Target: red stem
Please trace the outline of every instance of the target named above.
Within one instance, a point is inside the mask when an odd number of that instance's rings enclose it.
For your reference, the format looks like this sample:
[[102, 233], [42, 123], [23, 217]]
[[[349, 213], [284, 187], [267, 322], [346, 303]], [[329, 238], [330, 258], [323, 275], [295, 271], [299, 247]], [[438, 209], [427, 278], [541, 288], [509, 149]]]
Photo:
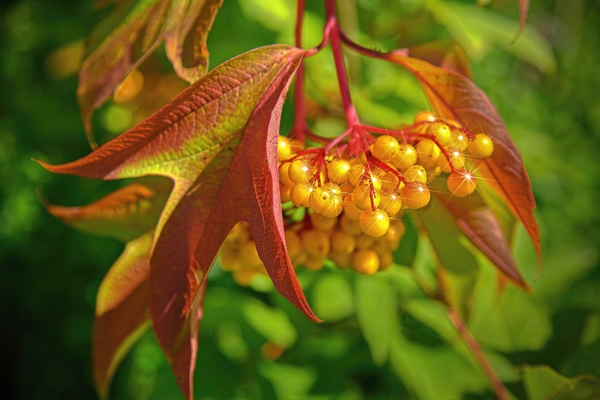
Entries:
[[350, 89], [343, 56], [341, 44], [340, 29], [336, 13], [336, 7], [335, 0], [325, 0], [326, 13], [328, 24], [331, 23], [332, 27], [330, 31], [330, 37], [333, 56], [340, 90], [341, 98], [345, 113], [347, 122], [349, 127], [353, 127], [359, 123], [358, 116], [351, 99]]
[[447, 310], [448, 317], [471, 352], [476, 359], [490, 383], [496, 395], [499, 400], [509, 400], [509, 397], [505, 387], [489, 362], [475, 338], [472, 336], [464, 322], [456, 311], [448, 305]]
[[[306, 109], [304, 95], [304, 64], [302, 61], [297, 70], [294, 86], [294, 124], [291, 131], [291, 136], [303, 142], [305, 141], [305, 132], [308, 131], [308, 127], [306, 123]], [[305, 9], [305, 0], [298, 0], [297, 7], [297, 15], [295, 31], [295, 46], [302, 49], [302, 26]]]

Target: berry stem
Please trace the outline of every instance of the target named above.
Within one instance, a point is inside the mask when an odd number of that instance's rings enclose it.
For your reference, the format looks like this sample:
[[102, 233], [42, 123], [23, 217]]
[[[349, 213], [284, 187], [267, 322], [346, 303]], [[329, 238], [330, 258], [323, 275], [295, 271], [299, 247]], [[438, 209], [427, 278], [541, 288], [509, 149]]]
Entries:
[[386, 172], [392, 173], [394, 175], [399, 179], [399, 182], [403, 182], [406, 186], [408, 183], [404, 176], [394, 169], [392, 168], [386, 163], [378, 159], [374, 156], [373, 156], [371, 152], [367, 152], [366, 154], [368, 163], [372, 164]]
[[[294, 86], [294, 124], [291, 130], [290, 136], [304, 142], [305, 140], [305, 134], [308, 130], [308, 127], [306, 123], [306, 109], [304, 95], [304, 62], [302, 61], [297, 69]], [[305, 9], [305, 0], [298, 0], [297, 7], [297, 14], [295, 32], [295, 46], [302, 49], [302, 26]]]
[[496, 395], [499, 400], [509, 400], [509, 397], [505, 387], [489, 362], [475, 338], [470, 333], [465, 323], [455, 309], [447, 305], [447, 314], [449, 319], [456, 329], [458, 333], [477, 361], [488, 379]]
[[351, 128], [359, 124], [358, 116], [355, 108], [352, 102], [349, 84], [344, 60], [342, 51], [341, 40], [341, 32], [337, 17], [335, 0], [325, 0], [326, 14], [328, 22], [326, 26], [331, 23], [330, 35], [331, 45], [338, 81], [342, 103], [348, 125]]

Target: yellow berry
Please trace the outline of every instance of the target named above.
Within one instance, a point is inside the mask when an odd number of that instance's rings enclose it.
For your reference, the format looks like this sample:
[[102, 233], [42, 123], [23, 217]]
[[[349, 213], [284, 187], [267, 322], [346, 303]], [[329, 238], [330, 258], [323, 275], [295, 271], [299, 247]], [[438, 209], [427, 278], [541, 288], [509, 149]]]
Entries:
[[418, 160], [420, 164], [426, 167], [436, 162], [441, 155], [441, 151], [439, 147], [430, 139], [423, 139], [416, 145]]
[[389, 228], [387, 232], [383, 237], [383, 241], [391, 244], [391, 247], [395, 248], [399, 245], [400, 241], [404, 234], [406, 229], [405, 224], [401, 221], [397, 220], [391, 222]]
[[458, 197], [464, 197], [469, 195], [475, 191], [476, 185], [476, 179], [472, 172], [464, 169], [451, 173], [448, 177], [447, 184], [448, 188], [452, 194]]
[[398, 169], [403, 170], [408, 168], [416, 163], [418, 157], [416, 149], [412, 145], [408, 144], [400, 144], [398, 153], [394, 156], [393, 163]]
[[378, 270], [381, 271], [385, 271], [390, 268], [393, 264], [393, 255], [389, 253], [381, 253], [383, 254], [378, 254], [380, 265]]
[[336, 252], [338, 251], [333, 251], [329, 253], [328, 257], [335, 263], [338, 268], [342, 269], [346, 269], [351, 268], [351, 254]]
[[352, 198], [356, 207], [362, 210], [372, 209], [373, 206], [378, 207], [381, 199], [377, 191], [373, 190], [371, 193], [371, 188], [369, 184], [362, 184], [356, 187], [352, 193]]
[[461, 131], [453, 132], [446, 146], [449, 148], [454, 149], [458, 151], [463, 152], [467, 149], [469, 140], [466, 134]]
[[242, 265], [240, 258], [240, 251], [237, 247], [227, 244], [227, 243], [222, 246], [220, 253], [221, 269], [224, 271], [234, 271], [240, 268]]
[[288, 159], [291, 158], [292, 154], [292, 148], [287, 137], [283, 136], [279, 135], [281, 136], [278, 136], [278, 159], [280, 162]]
[[427, 173], [427, 180], [428, 184], [430, 182], [442, 172], [442, 168], [441, 167], [436, 165], [428, 170]]
[[325, 257], [318, 257], [313, 255], [309, 255], [303, 264], [306, 269], [314, 271], [318, 271], [318, 270], [322, 269], [324, 261], [325, 261]]
[[374, 210], [367, 210], [362, 213], [359, 219], [359, 223], [362, 230], [365, 234], [374, 237], [380, 237], [384, 235], [389, 228], [390, 223], [388, 214], [384, 210], [380, 209]]
[[406, 170], [403, 175], [405, 179], [409, 182], [416, 182], [427, 183], [427, 172], [425, 168], [420, 165], [414, 165]]
[[365, 166], [359, 162], [356, 161], [351, 164], [351, 168], [349, 174], [349, 180], [352, 185], [356, 187], [360, 184], [363, 178], [365, 170]]
[[309, 255], [320, 257], [325, 257], [329, 251], [330, 247], [330, 240], [328, 235], [324, 232], [317, 230], [312, 230], [304, 232], [301, 235], [303, 247]]
[[310, 215], [310, 219], [313, 227], [318, 230], [324, 231], [328, 231], [335, 226], [337, 222], [337, 218], [328, 217], [324, 215], [318, 213], [314, 213]]
[[253, 278], [256, 273], [254, 269], [248, 268], [241, 268], [233, 272], [233, 277], [236, 283], [241, 286], [247, 286], [251, 283]]
[[483, 133], [477, 133], [473, 139], [469, 141], [467, 149], [470, 154], [475, 157], [480, 158], [486, 158], [491, 156], [493, 152], [494, 148], [494, 144], [491, 138], [487, 135]]
[[414, 120], [415, 123], [432, 123], [436, 121], [436, 118], [434, 114], [429, 111], [422, 111], [418, 113], [417, 113]]
[[379, 207], [383, 210], [390, 216], [394, 216], [400, 211], [402, 204], [400, 195], [397, 192], [384, 190], [380, 192], [381, 201], [380, 202]]
[[389, 190], [391, 191], [395, 190], [400, 187], [399, 184], [399, 179], [397, 175], [392, 172], [386, 172], [382, 177], [381, 179], [382, 183], [382, 189], [385, 190]]
[[349, 195], [345, 197], [343, 204], [344, 212], [345, 216], [351, 220], [355, 221], [359, 219], [360, 215], [363, 211], [355, 206], [352, 194]]
[[443, 172], [448, 173], [452, 173], [452, 166], [455, 170], [464, 168], [465, 159], [463, 154], [458, 150], [450, 150], [448, 153], [450, 160], [446, 159], [446, 156], [441, 156], [438, 160], [438, 164], [442, 169]]
[[358, 250], [371, 249], [377, 240], [374, 237], [366, 235], [361, 231], [362, 235], [361, 235], [357, 238], [357, 242], [356, 247]]
[[340, 159], [335, 159], [327, 165], [327, 174], [329, 179], [333, 182], [338, 184], [342, 184], [347, 181], [348, 181], [351, 167], [350, 163], [346, 160]]
[[301, 151], [305, 150], [305, 146], [304, 143], [297, 139], [288, 139], [288, 143], [290, 146], [292, 150], [292, 153], [295, 154], [299, 153]]
[[292, 186], [296, 183], [290, 179], [289, 174], [289, 170], [291, 163], [283, 163], [279, 168], [279, 181], [283, 184], [287, 186]]
[[291, 200], [296, 206], [303, 207], [309, 207], [310, 205], [311, 194], [314, 189], [310, 183], [306, 182], [300, 182], [292, 187], [291, 194]]
[[431, 195], [428, 187], [423, 183], [414, 181], [416, 182], [409, 182], [408, 184], [400, 193], [403, 205], [407, 208], [412, 209], [417, 209], [423, 207], [429, 203]]
[[448, 125], [440, 122], [441, 123], [436, 123], [429, 125], [426, 132], [431, 135], [433, 135], [440, 144], [444, 146], [448, 143], [451, 137], [452, 132]]
[[331, 245], [333, 250], [342, 253], [350, 254], [355, 249], [356, 245], [356, 240], [353, 235], [348, 234], [348, 233], [341, 230], [336, 230], [333, 234], [331, 238]]
[[292, 187], [288, 186], [280, 185], [280, 199], [281, 203], [285, 203], [291, 201], [291, 193]]
[[244, 230], [244, 226], [240, 223], [236, 223], [228, 234], [225, 239], [225, 242], [233, 242], [238, 240], [242, 234]]
[[262, 266], [263, 264], [259, 256], [254, 242], [246, 242], [241, 246], [240, 251], [240, 258], [244, 266], [248, 266], [254, 268]]
[[394, 158], [400, 149], [398, 141], [393, 137], [388, 135], [385, 135], [378, 137], [374, 144], [372, 152], [375, 157], [382, 161], [387, 162], [392, 162]]
[[296, 184], [302, 182], [307, 182], [316, 174], [316, 169], [312, 166], [308, 160], [294, 160], [290, 165], [288, 171], [289, 178]]
[[300, 239], [298, 235], [294, 231], [286, 230], [285, 229], [284, 234], [285, 240], [288, 253], [290, 259], [294, 259], [302, 250], [302, 244]]
[[297, 268], [305, 263], [308, 258], [308, 253], [305, 251], [301, 251], [291, 260], [294, 267], [295, 268]]
[[357, 235], [361, 233], [362, 233], [362, 231], [358, 221], [358, 218], [355, 220], [350, 219], [347, 214], [343, 214], [341, 218], [340, 219], [340, 226], [343, 231], [351, 235]]
[[372, 274], [376, 272], [379, 268], [380, 263], [379, 258], [375, 252], [371, 250], [361, 250], [354, 254], [352, 260], [352, 264], [355, 270], [360, 273], [367, 274]]

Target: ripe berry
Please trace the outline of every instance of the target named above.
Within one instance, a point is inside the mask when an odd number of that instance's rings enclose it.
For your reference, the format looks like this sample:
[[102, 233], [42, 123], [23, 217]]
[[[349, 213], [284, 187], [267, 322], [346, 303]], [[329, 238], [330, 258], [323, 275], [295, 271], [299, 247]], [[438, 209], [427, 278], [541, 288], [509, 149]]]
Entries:
[[291, 200], [296, 206], [303, 207], [309, 207], [310, 205], [311, 194], [314, 189], [310, 183], [306, 182], [301, 182], [295, 185], [294, 185], [291, 191]]
[[491, 156], [493, 152], [494, 146], [493, 142], [489, 136], [483, 133], [477, 133], [473, 139], [469, 141], [467, 149], [470, 154], [475, 157], [480, 158], [486, 158]]
[[448, 143], [451, 138], [452, 133], [449, 127], [445, 123], [436, 123], [429, 125], [427, 129], [427, 133], [434, 136], [439, 143], [444, 146]]
[[327, 165], [327, 174], [329, 179], [333, 182], [338, 184], [342, 184], [348, 180], [350, 176], [349, 174], [350, 172], [351, 166], [349, 162], [345, 160], [341, 159], [335, 159]]
[[301, 236], [303, 247], [309, 255], [320, 257], [325, 257], [330, 249], [330, 240], [328, 235], [324, 232], [317, 230], [312, 230], [304, 232]]
[[427, 123], [431, 123], [436, 121], [436, 117], [431, 112], [427, 111], [421, 111], [416, 114], [414, 121], [416, 123], [422, 123], [420, 122]]
[[382, 161], [387, 162], [392, 162], [394, 158], [400, 149], [398, 141], [393, 137], [388, 135], [385, 135], [378, 137], [374, 144], [372, 152], [375, 157]]
[[285, 229], [284, 234], [285, 240], [288, 253], [290, 259], [294, 259], [298, 255], [302, 249], [302, 244], [300, 238], [294, 231], [286, 230]]
[[384, 235], [389, 228], [390, 223], [388, 214], [384, 210], [380, 209], [374, 210], [367, 210], [362, 213], [359, 219], [359, 223], [362, 231], [367, 235], [374, 237], [380, 237]]
[[475, 191], [476, 185], [476, 180], [474, 175], [469, 171], [465, 169], [458, 171], [454, 172], [448, 176], [447, 183], [448, 188], [452, 194], [458, 197], [464, 197], [469, 195]]
[[353, 252], [356, 246], [356, 240], [353, 235], [348, 234], [348, 233], [341, 230], [336, 230], [331, 238], [331, 244], [333, 250], [341, 253], [349, 254]]
[[379, 207], [383, 210], [390, 216], [394, 216], [400, 211], [402, 204], [400, 195], [397, 192], [384, 190], [385, 191], [380, 192], [381, 201], [380, 202]]
[[465, 159], [463, 154], [458, 150], [450, 150], [448, 153], [450, 157], [449, 161], [442, 155], [438, 160], [438, 165], [442, 168], [442, 172], [449, 173], [453, 172], [451, 166], [456, 170], [464, 168]]
[[[354, 205], [361, 210], [365, 210], [373, 208], [371, 206], [378, 207], [381, 199], [377, 191], [373, 191], [371, 194], [371, 188], [369, 184], [362, 184], [357, 186], [352, 193], [352, 197], [354, 201]], [[373, 200], [371, 203], [371, 199]]]
[[441, 151], [439, 147], [430, 139], [423, 139], [416, 145], [418, 159], [421, 164], [426, 167], [436, 162], [441, 155]]
[[403, 205], [407, 208], [412, 209], [416, 209], [421, 208], [428, 204], [430, 200], [431, 195], [428, 187], [424, 184], [420, 182], [410, 182], [400, 193]]
[[340, 196], [335, 194], [329, 189], [325, 187], [318, 187], [312, 190], [310, 201], [310, 206], [316, 213], [320, 213], [332, 217], [336, 217], [343, 211], [343, 204]]
[[315, 229], [323, 231], [328, 231], [335, 226], [337, 222], [337, 218], [328, 217], [318, 213], [314, 213], [310, 215], [310, 219], [312, 224]]
[[360, 215], [362, 212], [362, 210], [356, 207], [352, 194], [349, 195], [345, 197], [343, 204], [344, 212], [345, 216], [351, 220], [355, 221], [359, 219]]
[[259, 256], [254, 242], [252, 240], [251, 242], [247, 242], [242, 245], [240, 249], [240, 258], [244, 266], [255, 268], [263, 266], [263, 264]]
[[414, 165], [406, 170], [404, 173], [404, 177], [409, 183], [414, 181], [423, 183], [427, 183], [427, 171], [423, 166], [419, 165]]
[[290, 165], [288, 171], [289, 177], [294, 183], [307, 182], [313, 177], [317, 170], [312, 166], [308, 160], [294, 160]]
[[468, 138], [466, 134], [462, 132], [452, 132], [452, 134], [446, 146], [453, 149], [463, 152], [466, 150], [469, 142]]
[[352, 264], [355, 270], [360, 273], [367, 274], [372, 274], [376, 272], [379, 268], [379, 258], [375, 252], [371, 250], [361, 250], [354, 254], [352, 260]]
[[417, 159], [417, 151], [412, 145], [408, 144], [400, 144], [398, 152], [393, 159], [393, 163], [398, 169], [403, 170], [408, 168], [416, 163]]
[[240, 253], [239, 248], [229, 245], [224, 244], [221, 249], [220, 256], [220, 263], [222, 271], [234, 271], [240, 269], [242, 265], [240, 258]]
[[288, 186], [285, 186], [280, 184], [280, 199], [281, 203], [285, 203], [291, 201], [291, 191], [292, 187]]
[[340, 219], [340, 226], [343, 231], [351, 235], [357, 235], [362, 233], [361, 227], [360, 226], [358, 220], [352, 220], [345, 214], [344, 213]]
[[292, 148], [287, 137], [283, 136], [279, 135], [281, 136], [278, 136], [278, 159], [280, 162], [288, 159], [291, 158], [292, 154]]
[[292, 186], [296, 183], [290, 179], [289, 174], [289, 170], [291, 163], [283, 163], [279, 168], [279, 181], [283, 184], [287, 186]]

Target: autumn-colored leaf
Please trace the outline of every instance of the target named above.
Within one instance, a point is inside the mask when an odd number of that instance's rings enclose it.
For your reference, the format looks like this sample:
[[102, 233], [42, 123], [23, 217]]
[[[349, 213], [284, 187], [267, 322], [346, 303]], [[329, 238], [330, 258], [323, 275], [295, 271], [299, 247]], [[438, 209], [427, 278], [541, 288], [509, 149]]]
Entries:
[[183, 15], [177, 15], [174, 26], [167, 34], [165, 40], [165, 44], [167, 55], [178, 75], [189, 83], [193, 83], [207, 71], [209, 53], [206, 45], [207, 35], [211, 28], [218, 11], [222, 4], [223, 0], [190, 0]]
[[520, 32], [524, 29], [529, 9], [530, 0], [517, 0], [520, 12]]
[[283, 233], [277, 166], [277, 139], [281, 106], [290, 80], [302, 59], [304, 51], [286, 46], [274, 45], [253, 50], [228, 61], [201, 78], [167, 105], [137, 126], [78, 161], [58, 166], [40, 163], [50, 171], [92, 178], [115, 179], [153, 174], [166, 176], [174, 179], [174, 188], [157, 226], [157, 241], [151, 261], [151, 311], [155, 331], [163, 349], [171, 361], [179, 384], [188, 399], [192, 396], [192, 379], [195, 351], [195, 332], [196, 314], [194, 310], [200, 286], [209, 270], [226, 235], [237, 221], [246, 220], [250, 223], [259, 255], [265, 264], [277, 290], [310, 318], [317, 321], [305, 299], [287, 254]]
[[150, 324], [150, 317], [148, 309], [150, 290], [149, 284], [150, 266], [150, 252], [153, 240], [153, 230], [146, 234], [128, 243], [123, 253], [116, 261], [105, 276], [99, 288], [96, 304], [96, 312], [93, 331], [92, 355], [94, 384], [101, 398], [107, 398], [109, 384], [118, 366], [124, 357]]
[[[88, 139], [93, 148], [97, 147], [91, 129], [91, 118], [93, 109], [97, 108], [112, 95], [114, 89], [130, 71], [138, 65], [160, 44], [164, 21], [170, 6], [170, 0], [149, 0], [138, 2], [119, 2], [115, 7], [112, 14], [103, 21], [95, 30], [88, 41], [88, 53], [79, 72], [79, 83], [77, 94]], [[116, 29], [112, 29], [116, 24]]]
[[138, 180], [88, 205], [79, 207], [67, 207], [55, 205], [45, 202], [46, 209], [53, 215], [74, 228], [84, 232], [110, 237], [126, 242], [135, 239], [155, 227], [166, 201], [172, 186], [171, 182], [163, 178], [153, 177], [146, 177]]
[[472, 73], [468, 59], [462, 48], [454, 42], [448, 41], [436, 41], [412, 47], [406, 49], [408, 56], [424, 60], [432, 64], [461, 74], [470, 79], [472, 78]]
[[513, 213], [524, 225], [534, 244], [541, 264], [540, 231], [534, 215], [535, 203], [531, 188], [531, 184], [519, 152], [511, 138], [499, 114], [483, 91], [464, 75], [431, 64], [422, 60], [405, 56], [406, 50], [391, 53], [387, 58], [409, 70], [420, 82], [433, 107], [440, 117], [453, 119], [459, 121], [472, 133], [483, 132], [489, 135], [495, 142], [494, 152], [491, 157], [477, 161], [478, 172], [505, 201]]

